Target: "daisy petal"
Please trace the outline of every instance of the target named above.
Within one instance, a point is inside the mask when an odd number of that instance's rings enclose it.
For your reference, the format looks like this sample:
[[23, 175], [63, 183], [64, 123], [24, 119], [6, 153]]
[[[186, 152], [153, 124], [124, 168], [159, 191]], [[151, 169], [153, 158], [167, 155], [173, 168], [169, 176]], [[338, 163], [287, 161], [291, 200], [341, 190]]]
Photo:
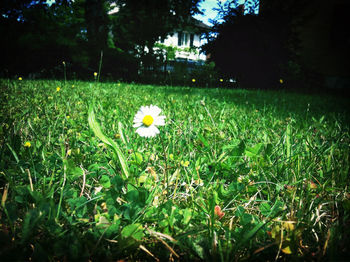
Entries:
[[143, 116], [148, 115], [150, 115], [151, 110], [150, 110], [149, 106], [142, 106], [140, 110], [142, 112]]
[[135, 123], [134, 123], [133, 127], [136, 128], [142, 126], [142, 123], [141, 122], [137, 122]]
[[165, 116], [159, 116], [155, 118], [154, 121], [154, 125], [158, 125], [163, 126], [165, 125]]
[[147, 137], [148, 135], [148, 128], [142, 126], [140, 127], [135, 131], [142, 137]]
[[158, 116], [161, 112], [161, 110], [158, 106], [154, 106], [152, 105], [151, 104], [150, 109], [152, 112], [154, 116]]
[[140, 119], [142, 122], [142, 120], [144, 116], [144, 114], [140, 111], [138, 111], [135, 116], [134, 119], [135, 122], [135, 119]]
[[154, 125], [152, 127], [153, 136], [155, 136], [160, 133], [159, 129]]

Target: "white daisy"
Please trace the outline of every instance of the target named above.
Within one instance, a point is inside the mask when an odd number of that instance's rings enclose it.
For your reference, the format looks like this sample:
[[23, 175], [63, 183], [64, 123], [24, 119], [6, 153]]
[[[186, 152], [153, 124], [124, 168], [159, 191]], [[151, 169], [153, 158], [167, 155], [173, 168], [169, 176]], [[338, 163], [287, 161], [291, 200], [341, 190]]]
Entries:
[[145, 137], [153, 137], [159, 134], [159, 130], [156, 126], [164, 126], [165, 124], [165, 116], [160, 116], [161, 109], [157, 106], [149, 105], [151, 106], [141, 106], [140, 110], [137, 112], [134, 118], [133, 123], [134, 123], [133, 127], [138, 129], [136, 131], [140, 136]]

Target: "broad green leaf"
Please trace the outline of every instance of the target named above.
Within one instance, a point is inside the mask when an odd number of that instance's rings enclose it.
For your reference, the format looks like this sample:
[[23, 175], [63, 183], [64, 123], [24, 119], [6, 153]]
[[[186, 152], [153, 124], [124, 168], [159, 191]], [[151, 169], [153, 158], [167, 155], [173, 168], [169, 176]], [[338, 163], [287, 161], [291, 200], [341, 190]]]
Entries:
[[144, 235], [143, 230], [143, 228], [141, 224], [137, 223], [135, 224], [127, 225], [127, 226], [123, 228], [123, 229], [121, 232], [122, 237], [126, 238], [131, 237], [135, 239], [136, 240], [141, 240]]
[[189, 222], [192, 216], [192, 212], [191, 209], [187, 208], [184, 210], [183, 218], [184, 217], [183, 221], [184, 225], [187, 225]]
[[110, 178], [106, 175], [103, 175], [100, 180], [99, 183], [100, 181], [101, 186], [103, 186], [105, 188], [110, 188], [111, 186]]
[[245, 145], [243, 141], [235, 140], [234, 143], [232, 143], [228, 145], [223, 146], [223, 151], [228, 151], [230, 156], [234, 156], [237, 157], [242, 156], [245, 150]]
[[127, 200], [130, 202], [138, 202], [139, 198], [139, 191], [135, 189], [131, 189], [133, 190], [129, 190], [126, 195]]
[[123, 171], [126, 179], [127, 178], [129, 177], [129, 169], [126, 163], [126, 160], [122, 152], [117, 143], [116, 143], [111, 139], [105, 136], [102, 132], [100, 126], [97, 121], [96, 121], [94, 112], [92, 106], [90, 106], [89, 109], [88, 121], [91, 129], [92, 129], [96, 136], [101, 139], [104, 143], [112, 147], [117, 155], [121, 165]]
[[262, 203], [261, 203], [259, 208], [262, 215], [267, 216], [269, 215], [271, 211], [271, 207], [268, 203], [264, 202]]
[[131, 154], [131, 157], [134, 163], [138, 164], [136, 165], [141, 165], [143, 161], [142, 153], [141, 155], [139, 152], [135, 152]]
[[106, 233], [105, 233], [107, 238], [113, 238], [114, 236], [119, 234], [120, 222], [120, 220], [115, 221], [112, 225], [110, 225], [106, 231]]
[[245, 151], [245, 155], [249, 157], [253, 157], [258, 155], [262, 149], [263, 148], [263, 144], [261, 143], [256, 144], [254, 147], [246, 147]]
[[83, 176], [83, 170], [75, 165], [74, 161], [70, 159], [68, 160], [64, 159], [63, 161], [65, 166], [66, 166], [67, 170], [68, 180], [73, 180]]

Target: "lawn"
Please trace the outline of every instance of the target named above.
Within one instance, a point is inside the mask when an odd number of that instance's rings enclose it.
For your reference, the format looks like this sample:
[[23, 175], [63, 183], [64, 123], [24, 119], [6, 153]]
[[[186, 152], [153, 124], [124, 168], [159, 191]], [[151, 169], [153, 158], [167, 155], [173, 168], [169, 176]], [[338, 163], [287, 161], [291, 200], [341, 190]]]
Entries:
[[[349, 253], [350, 215], [349, 169], [350, 165], [349, 104], [345, 98], [321, 95], [304, 95], [283, 91], [232, 90], [220, 88], [207, 89], [184, 87], [172, 87], [115, 83], [10, 80], [0, 80], [1, 97], [0, 128], [0, 192], [1, 196], [0, 261], [106, 261], [183, 260], [187, 261], [298, 260], [336, 260]], [[133, 126], [133, 119], [140, 107], [153, 104], [161, 108], [167, 124], [159, 127], [160, 135], [150, 138], [140, 137]]]

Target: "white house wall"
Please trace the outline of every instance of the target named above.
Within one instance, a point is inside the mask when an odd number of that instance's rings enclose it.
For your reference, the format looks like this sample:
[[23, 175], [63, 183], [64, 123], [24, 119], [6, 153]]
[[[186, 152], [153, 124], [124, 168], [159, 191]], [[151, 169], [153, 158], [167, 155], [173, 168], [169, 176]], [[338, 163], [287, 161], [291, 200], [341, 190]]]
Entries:
[[[193, 60], [206, 60], [206, 56], [202, 53], [199, 53], [199, 47], [204, 43], [201, 39], [200, 35], [196, 34], [194, 36], [193, 42], [193, 46], [198, 48], [196, 52], [178, 51], [175, 53], [176, 58], [181, 58]], [[190, 43], [189, 39], [186, 45], [178, 46], [178, 32], [176, 32], [166, 38], [163, 43], [164, 45], [177, 47], [179, 48], [183, 48], [190, 47]], [[188, 39], [190, 37], [188, 33], [185, 34], [188, 34]]]

